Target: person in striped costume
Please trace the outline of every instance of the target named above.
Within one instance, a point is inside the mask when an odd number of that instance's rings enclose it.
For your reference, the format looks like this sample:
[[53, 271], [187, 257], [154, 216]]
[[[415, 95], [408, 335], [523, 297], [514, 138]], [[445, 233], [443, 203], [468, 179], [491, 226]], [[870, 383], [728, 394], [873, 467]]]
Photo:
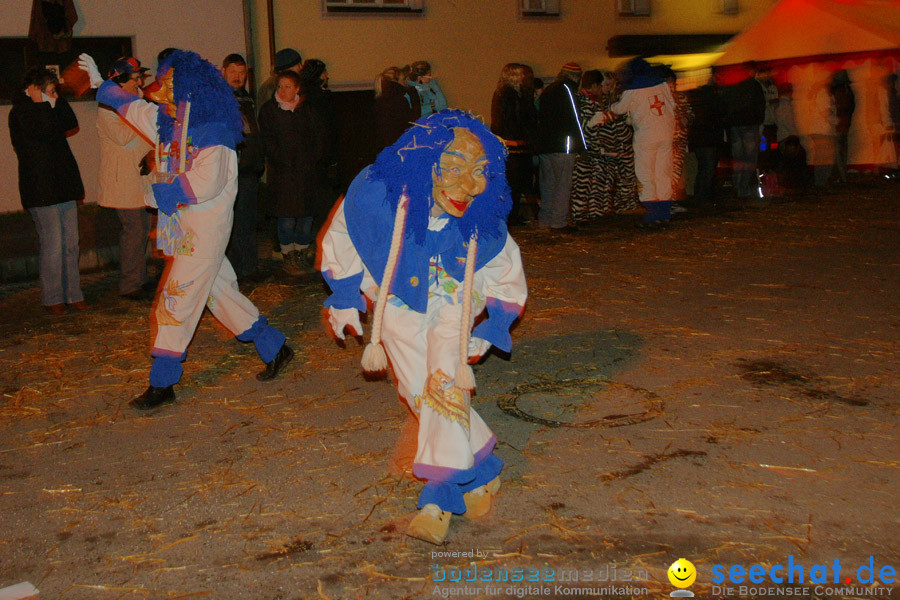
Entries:
[[571, 217], [574, 223], [579, 224], [613, 213], [631, 210], [637, 207], [637, 190], [634, 169], [632, 142], [633, 132], [624, 117], [619, 117], [601, 125], [588, 126], [588, 122], [597, 114], [608, 109], [615, 96], [615, 77], [610, 73], [597, 70], [586, 71], [582, 79], [582, 88], [576, 96], [587, 143], [587, 152], [578, 156], [573, 173], [573, 184], [571, 200]]

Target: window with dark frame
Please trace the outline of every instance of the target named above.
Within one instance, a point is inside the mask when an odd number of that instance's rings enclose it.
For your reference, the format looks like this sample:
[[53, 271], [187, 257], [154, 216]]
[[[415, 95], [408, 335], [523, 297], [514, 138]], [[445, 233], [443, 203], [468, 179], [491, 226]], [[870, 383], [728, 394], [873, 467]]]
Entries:
[[396, 16], [400, 15], [419, 16], [424, 15], [424, 0], [323, 0], [323, 12], [327, 15], [389, 15]]
[[554, 18], [560, 16], [560, 0], [517, 0], [520, 18]]
[[651, 16], [651, 0], [617, 0], [618, 16]]

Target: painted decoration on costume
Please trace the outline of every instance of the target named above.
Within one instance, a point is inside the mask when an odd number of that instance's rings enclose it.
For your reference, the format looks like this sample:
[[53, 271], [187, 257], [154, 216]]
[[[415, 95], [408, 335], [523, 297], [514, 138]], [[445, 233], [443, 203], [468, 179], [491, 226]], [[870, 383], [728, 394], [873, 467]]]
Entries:
[[193, 256], [195, 249], [195, 243], [196, 239], [195, 232], [189, 229], [183, 236], [176, 246], [176, 253], [180, 255]]
[[180, 222], [179, 214], [177, 211], [171, 215], [167, 215], [161, 211], [158, 213], [157, 236], [157, 248], [163, 252], [166, 256], [173, 256], [180, 245], [184, 235]]
[[468, 395], [455, 385], [453, 379], [447, 375], [439, 368], [431, 376], [426, 384], [424, 395], [425, 403], [437, 413], [450, 421], [459, 423], [465, 430], [469, 432], [470, 420], [469, 410], [470, 406]]
[[185, 296], [186, 294], [185, 290], [194, 283], [193, 280], [181, 285], [178, 284], [177, 280], [169, 280], [163, 290], [163, 296], [158, 303], [156, 313], [158, 326], [179, 326], [184, 322], [178, 320], [174, 317], [173, 313], [177, 305], [177, 298]]

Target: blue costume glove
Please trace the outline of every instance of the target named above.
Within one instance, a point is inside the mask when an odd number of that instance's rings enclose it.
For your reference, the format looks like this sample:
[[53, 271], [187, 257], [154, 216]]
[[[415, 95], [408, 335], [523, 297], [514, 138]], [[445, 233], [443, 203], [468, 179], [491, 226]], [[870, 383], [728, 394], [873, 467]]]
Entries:
[[171, 216], [177, 211], [177, 206], [183, 199], [180, 186], [175, 183], [155, 183], [151, 185], [158, 209], [165, 214]]
[[138, 97], [126, 91], [111, 80], [106, 80], [100, 86], [97, 91], [96, 98], [97, 102], [111, 107], [118, 112], [124, 106], [139, 99]]

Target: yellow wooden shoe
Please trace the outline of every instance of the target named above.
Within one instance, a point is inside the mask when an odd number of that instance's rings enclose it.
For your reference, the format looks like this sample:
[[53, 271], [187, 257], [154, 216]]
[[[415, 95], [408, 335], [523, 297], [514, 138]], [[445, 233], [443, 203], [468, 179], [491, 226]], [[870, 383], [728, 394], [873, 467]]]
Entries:
[[441, 511], [440, 507], [434, 504], [426, 504], [411, 521], [406, 532], [408, 536], [437, 545], [443, 544], [448, 532], [451, 517], [451, 513], [447, 511]]
[[492, 502], [492, 498], [499, 493], [500, 485], [499, 475], [485, 485], [474, 489], [464, 494], [464, 500], [466, 507], [466, 513], [463, 515], [471, 519], [479, 518], [485, 516], [490, 510]]

